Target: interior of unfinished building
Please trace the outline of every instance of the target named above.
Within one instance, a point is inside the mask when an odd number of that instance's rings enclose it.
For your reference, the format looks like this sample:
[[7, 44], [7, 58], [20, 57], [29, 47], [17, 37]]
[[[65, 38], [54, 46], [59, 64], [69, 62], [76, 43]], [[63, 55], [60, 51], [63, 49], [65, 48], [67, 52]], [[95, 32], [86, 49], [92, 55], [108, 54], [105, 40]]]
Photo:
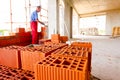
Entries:
[[0, 80], [120, 80], [120, 40], [120, 0], [4, 0], [0, 0]]

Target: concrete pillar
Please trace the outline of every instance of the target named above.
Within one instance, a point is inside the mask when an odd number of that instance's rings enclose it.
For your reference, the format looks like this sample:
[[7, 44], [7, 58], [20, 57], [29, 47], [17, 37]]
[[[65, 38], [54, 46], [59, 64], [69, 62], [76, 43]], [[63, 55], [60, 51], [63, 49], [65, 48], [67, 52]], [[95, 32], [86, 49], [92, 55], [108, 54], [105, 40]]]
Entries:
[[65, 6], [64, 10], [65, 8], [64, 13], [64, 24], [65, 22], [64, 27], [64, 35], [68, 36], [69, 38], [71, 34], [72, 33], [70, 29], [71, 29], [71, 23], [70, 25], [71, 19], [70, 15], [71, 17], [71, 10], [70, 12], [71, 8], [70, 6], [65, 0], [64, 2]]
[[58, 22], [59, 19], [58, 18], [58, 12], [59, 14], [58, 10], [59, 12], [58, 7], [58, 0], [48, 0], [48, 38], [51, 38], [51, 34], [56, 34], [58, 31], [59, 22], [58, 24], [59, 20]]

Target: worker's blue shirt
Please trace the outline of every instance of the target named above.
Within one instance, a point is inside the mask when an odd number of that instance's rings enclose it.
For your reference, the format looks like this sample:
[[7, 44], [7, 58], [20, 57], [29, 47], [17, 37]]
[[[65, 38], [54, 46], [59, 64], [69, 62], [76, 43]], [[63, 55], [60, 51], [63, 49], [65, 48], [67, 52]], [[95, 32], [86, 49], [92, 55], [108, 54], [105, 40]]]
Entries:
[[36, 9], [31, 15], [31, 22], [34, 21], [36, 21], [38, 19], [38, 15]]

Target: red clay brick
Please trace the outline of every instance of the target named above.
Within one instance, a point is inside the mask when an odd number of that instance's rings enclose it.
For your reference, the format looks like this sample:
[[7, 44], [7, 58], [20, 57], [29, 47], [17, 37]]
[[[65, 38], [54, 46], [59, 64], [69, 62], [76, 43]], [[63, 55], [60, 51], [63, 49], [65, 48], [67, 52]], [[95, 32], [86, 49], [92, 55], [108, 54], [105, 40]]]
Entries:
[[66, 46], [66, 44], [62, 44], [60, 45], [47, 45], [35, 46], [32, 48], [26, 48], [26, 50], [21, 51], [21, 55], [22, 69], [33, 71], [34, 71], [34, 64], [39, 61], [43, 59], [45, 57], [49, 55], [54, 51], [63, 47], [64, 46]]
[[89, 55], [88, 60], [89, 62], [88, 63], [89, 67], [88, 70], [91, 71], [91, 65], [92, 53], [92, 43], [90, 42], [74, 42], [70, 45], [76, 47], [83, 47], [84, 52], [85, 51], [88, 51], [88, 57]]
[[11, 68], [9, 67], [0, 65], [0, 80], [35, 80], [34, 73], [34, 72], [22, 70], [22, 69]]
[[17, 27], [16, 32], [21, 33], [25, 32], [25, 28], [18, 28]]
[[40, 39], [39, 42], [39, 44], [44, 44], [46, 42], [50, 42], [52, 40], [48, 39]]
[[60, 36], [60, 40], [62, 43], [66, 43], [67, 40], [68, 42], [68, 36]]
[[46, 32], [47, 27], [46, 29], [46, 27], [41, 27], [41, 32]]
[[52, 55], [57, 56], [64, 56], [69, 57], [82, 58], [87, 58], [88, 60], [88, 70], [91, 71], [91, 65], [92, 53], [92, 49], [88, 47], [84, 47], [74, 46], [66, 46], [61, 49], [59, 49], [52, 53]]
[[75, 42], [71, 43], [71, 46], [75, 46], [84, 47], [90, 47], [91, 48], [92, 47], [92, 43], [90, 42]]
[[22, 51], [21, 54], [22, 68], [22, 69], [27, 70], [34, 71], [34, 64], [38, 61], [42, 60], [45, 56], [45, 54], [41, 52], [35, 51], [36, 52], [30, 51]]
[[35, 78], [37, 80], [87, 80], [87, 76], [88, 78], [87, 73], [88, 73], [87, 68], [87, 59], [78, 58], [80, 59], [72, 58], [72, 57], [70, 58], [62, 56], [64, 57], [57, 56], [59, 57], [51, 56], [46, 57], [44, 60], [43, 60], [37, 64], [36, 63]]
[[16, 68], [21, 68], [21, 62], [20, 55], [20, 51], [14, 48], [6, 47], [4, 48], [0, 48], [0, 62], [1, 60], [0, 64], [11, 67]]
[[51, 42], [58, 43], [60, 43], [60, 34], [52, 34], [51, 37]]

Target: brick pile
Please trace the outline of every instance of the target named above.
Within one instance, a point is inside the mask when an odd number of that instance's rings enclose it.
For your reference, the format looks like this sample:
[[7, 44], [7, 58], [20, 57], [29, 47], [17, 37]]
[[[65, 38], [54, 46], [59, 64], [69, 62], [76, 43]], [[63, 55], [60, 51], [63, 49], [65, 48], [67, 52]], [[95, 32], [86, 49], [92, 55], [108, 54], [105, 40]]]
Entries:
[[68, 36], [60, 36], [60, 42], [65, 43], [66, 43], [67, 40], [68, 42]]
[[23, 48], [22, 46], [9, 46], [7, 47], [0, 48], [0, 64], [3, 65], [10, 67], [17, 68], [21, 68], [21, 59], [20, 55], [21, 57], [20, 52]]
[[67, 40], [68, 42], [68, 36], [60, 36], [60, 34], [52, 34], [51, 37], [51, 42], [58, 43], [66, 43]]
[[75, 42], [70, 45], [71, 46], [66, 46], [61, 49], [58, 49], [52, 53], [53, 54], [45, 58], [36, 64], [35, 71], [35, 76], [36, 80], [90, 80], [91, 67], [91, 63], [92, 49], [92, 44], [89, 42]]
[[61, 57], [59, 56], [49, 56], [47, 57], [36, 65], [35, 78], [37, 80], [88, 80], [87, 77], [88, 79], [87, 75], [88, 77], [87, 72], [87, 59], [77, 58], [79, 59], [77, 59], [73, 57], [69, 57], [71, 58], [62, 56]]
[[89, 68], [88, 69], [91, 73], [91, 65], [92, 53], [92, 43], [90, 42], [73, 42], [71, 45], [71, 46], [76, 47], [82, 47], [84, 51], [87, 51], [88, 53], [88, 66]]
[[35, 63], [41, 60], [45, 57], [49, 55], [56, 50], [61, 48], [65, 46], [67, 46], [67, 44], [59, 44], [61, 43], [54, 45], [56, 44], [50, 43], [52, 44], [46, 45], [49, 43], [46, 43], [46, 44], [38, 46], [35, 46], [31, 48], [26, 49], [28, 48], [25, 49], [27, 50], [21, 51], [21, 55], [22, 69], [33, 71], [34, 71], [34, 67]]
[[35, 80], [34, 74], [35, 73], [31, 71], [27, 71], [20, 69], [13, 68], [5, 66], [0, 65], [0, 80]]
[[[10, 79], [16, 80], [20, 79], [21, 80], [35, 80], [33, 79], [40, 80], [90, 80], [91, 67], [92, 49], [92, 43], [88, 42], [74, 42], [70, 45], [63, 43], [45, 42], [44, 44], [30, 47], [12, 46], [11, 46], [0, 48], [0, 71], [0, 79], [2, 78], [6, 80], [10, 78]], [[22, 71], [20, 69], [28, 70], [29, 74], [30, 73], [29, 75], [25, 73], [25, 71], [20, 72]], [[31, 74], [35, 71], [35, 76], [34, 78]], [[4, 65], [10, 67], [9, 69], [1, 65]], [[12, 70], [13, 68], [17, 68], [17, 71]], [[16, 73], [14, 76], [14, 72]], [[7, 69], [8, 71], [4, 70]], [[10, 77], [11, 75], [11, 78]]]
[[51, 37], [51, 42], [56, 43], [60, 43], [60, 34], [52, 34]]

